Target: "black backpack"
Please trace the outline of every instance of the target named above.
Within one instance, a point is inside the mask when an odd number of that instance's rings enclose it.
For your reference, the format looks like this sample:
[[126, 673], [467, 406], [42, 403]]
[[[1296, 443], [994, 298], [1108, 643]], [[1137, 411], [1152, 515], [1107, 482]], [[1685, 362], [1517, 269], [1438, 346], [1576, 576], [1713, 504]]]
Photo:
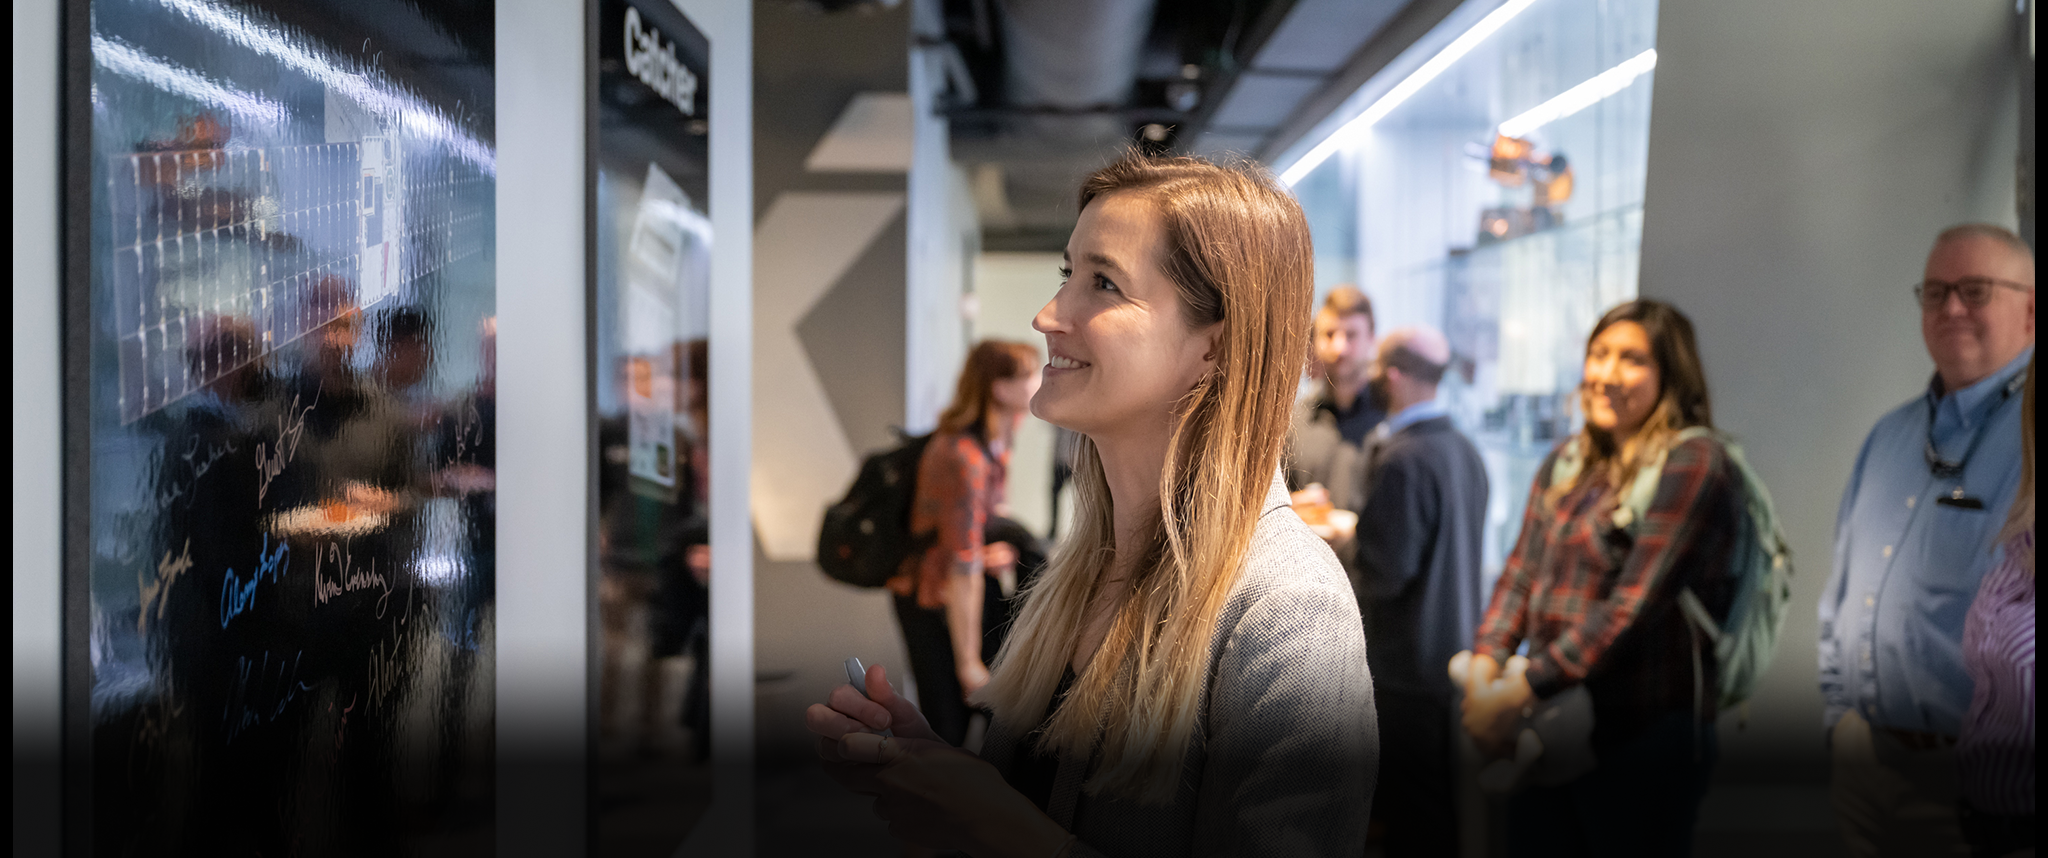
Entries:
[[867, 588], [880, 587], [898, 572], [906, 559], [928, 547], [931, 535], [917, 536], [910, 532], [910, 513], [915, 496], [919, 463], [931, 435], [905, 436], [899, 446], [867, 456], [849, 492], [825, 512], [815, 560], [827, 575], [844, 583]]

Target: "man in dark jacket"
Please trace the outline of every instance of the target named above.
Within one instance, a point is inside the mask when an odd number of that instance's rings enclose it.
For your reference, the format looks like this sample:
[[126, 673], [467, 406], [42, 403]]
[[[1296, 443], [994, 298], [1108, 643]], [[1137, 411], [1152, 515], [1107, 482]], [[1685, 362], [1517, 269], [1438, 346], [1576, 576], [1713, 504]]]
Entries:
[[1456, 854], [1458, 850], [1453, 774], [1456, 765], [1451, 730], [1455, 701], [1445, 665], [1471, 640], [1485, 604], [1481, 589], [1481, 537], [1488, 496], [1488, 481], [1480, 455], [1472, 443], [1456, 430], [1435, 392], [1451, 356], [1442, 334], [1419, 326], [1389, 332], [1381, 341], [1369, 382], [1374, 397], [1383, 400], [1390, 416], [1371, 433], [1365, 447], [1365, 494], [1356, 539], [1357, 587], [1368, 636], [1368, 654], [1384, 734], [1404, 738], [1384, 744], [1380, 780], [1404, 788], [1382, 792], [1372, 814], [1385, 826], [1387, 856]]
[[[1374, 318], [1371, 300], [1353, 285], [1334, 286], [1313, 320], [1311, 369], [1323, 377], [1315, 393], [1296, 402], [1285, 455], [1287, 482], [1297, 509], [1323, 506], [1358, 513], [1362, 502], [1364, 467], [1362, 449], [1366, 439], [1387, 413], [1366, 391], [1374, 350]], [[1351, 565], [1353, 532], [1341, 524], [1321, 531], [1344, 565], [1347, 576], [1356, 584], [1356, 572]]]

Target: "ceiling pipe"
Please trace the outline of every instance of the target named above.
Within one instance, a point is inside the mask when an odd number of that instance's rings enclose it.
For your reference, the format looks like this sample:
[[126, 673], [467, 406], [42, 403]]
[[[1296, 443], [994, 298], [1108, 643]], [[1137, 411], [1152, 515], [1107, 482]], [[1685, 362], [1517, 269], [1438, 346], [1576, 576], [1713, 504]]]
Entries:
[[1156, 0], [1000, 0], [1009, 100], [1013, 106], [1075, 110], [1121, 106], [1129, 100], [1137, 75], [1140, 53], [1152, 20]]

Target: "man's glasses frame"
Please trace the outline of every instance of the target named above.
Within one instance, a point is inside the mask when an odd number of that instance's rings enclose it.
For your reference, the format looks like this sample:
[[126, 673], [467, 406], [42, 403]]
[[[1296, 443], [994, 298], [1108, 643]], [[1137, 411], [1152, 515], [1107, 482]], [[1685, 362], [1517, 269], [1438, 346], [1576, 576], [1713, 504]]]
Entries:
[[2026, 293], [2034, 292], [2033, 286], [2002, 279], [1982, 277], [1967, 277], [1954, 281], [1944, 281], [1930, 278], [1912, 285], [1912, 294], [1923, 309], [1934, 309], [1945, 305], [1950, 294], [1956, 294], [1968, 308], [1981, 308], [1990, 302], [1994, 287], [2003, 287]]

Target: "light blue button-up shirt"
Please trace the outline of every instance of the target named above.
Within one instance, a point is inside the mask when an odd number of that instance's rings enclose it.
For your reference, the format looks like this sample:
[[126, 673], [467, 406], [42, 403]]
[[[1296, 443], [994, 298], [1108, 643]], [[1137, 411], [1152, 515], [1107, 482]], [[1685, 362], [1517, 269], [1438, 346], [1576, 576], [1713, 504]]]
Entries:
[[[1926, 393], [1882, 416], [1864, 443], [1839, 510], [1832, 571], [1819, 603], [1819, 666], [1827, 729], [1852, 708], [1876, 726], [1956, 736], [1973, 689], [1963, 666], [1961, 644], [1965, 616], [1992, 558], [1992, 543], [2003, 524], [2017, 488], [2021, 467], [2021, 382], [2032, 347], [1986, 379], [1944, 397], [1936, 380]], [[1941, 459], [1966, 462], [1960, 475], [1936, 477], [1924, 455], [1931, 436]]]
[[1448, 410], [1436, 400], [1432, 399], [1411, 404], [1397, 413], [1388, 417], [1375, 430], [1379, 437], [1384, 439], [1416, 423], [1448, 415]]

